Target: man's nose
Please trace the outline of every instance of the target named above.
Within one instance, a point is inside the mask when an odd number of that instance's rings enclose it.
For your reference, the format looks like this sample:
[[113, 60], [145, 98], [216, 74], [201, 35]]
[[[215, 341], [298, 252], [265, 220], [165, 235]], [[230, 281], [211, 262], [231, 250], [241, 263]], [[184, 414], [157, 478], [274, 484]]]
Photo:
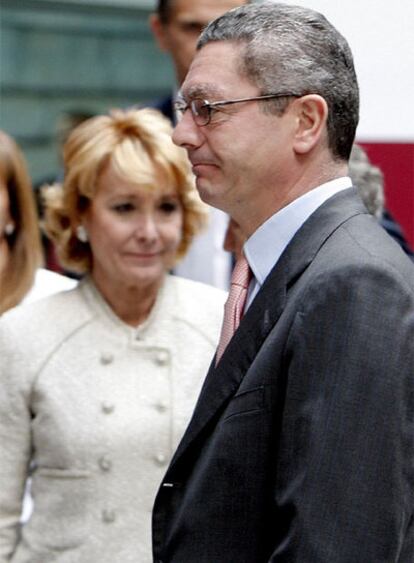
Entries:
[[199, 147], [203, 141], [203, 134], [200, 127], [196, 125], [190, 110], [186, 110], [176, 125], [173, 132], [172, 139], [175, 144], [186, 149], [193, 149]]

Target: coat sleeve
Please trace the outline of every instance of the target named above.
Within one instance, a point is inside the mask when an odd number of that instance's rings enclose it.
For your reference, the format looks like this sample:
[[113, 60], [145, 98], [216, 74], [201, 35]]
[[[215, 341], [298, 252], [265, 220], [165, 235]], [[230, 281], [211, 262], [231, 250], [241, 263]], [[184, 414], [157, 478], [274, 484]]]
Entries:
[[273, 563], [355, 563], [407, 561], [402, 555], [409, 537], [413, 537], [414, 431], [413, 423], [414, 409], [414, 336], [413, 291], [406, 283], [380, 268], [374, 269], [360, 277], [359, 272], [346, 269], [328, 278], [324, 274], [310, 286], [292, 325], [286, 348], [287, 377], [281, 439], [278, 455], [277, 478], [274, 487], [274, 499], [279, 522], [283, 522], [284, 535], [275, 547], [269, 561]]
[[0, 563], [8, 561], [14, 551], [18, 540], [19, 524], [28, 469], [30, 460], [31, 448], [30, 430], [31, 422], [30, 410], [28, 402], [28, 394], [23, 385], [22, 358], [17, 348], [18, 340], [13, 337], [2, 319], [0, 323], [0, 467]]

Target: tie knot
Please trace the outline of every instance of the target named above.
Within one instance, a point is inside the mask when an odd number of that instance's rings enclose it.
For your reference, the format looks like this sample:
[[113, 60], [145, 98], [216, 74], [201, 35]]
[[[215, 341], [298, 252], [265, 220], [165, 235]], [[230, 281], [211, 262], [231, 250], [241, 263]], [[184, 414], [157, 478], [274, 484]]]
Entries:
[[243, 253], [238, 259], [234, 267], [231, 278], [231, 285], [237, 285], [247, 289], [249, 285], [251, 277], [251, 271], [248, 263]]

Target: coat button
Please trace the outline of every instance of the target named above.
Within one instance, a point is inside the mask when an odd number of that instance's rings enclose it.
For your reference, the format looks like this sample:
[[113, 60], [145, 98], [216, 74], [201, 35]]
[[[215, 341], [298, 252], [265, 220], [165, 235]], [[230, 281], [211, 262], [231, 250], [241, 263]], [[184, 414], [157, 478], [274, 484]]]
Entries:
[[154, 361], [157, 365], [162, 366], [167, 364], [169, 360], [169, 356], [168, 352], [164, 351], [161, 351], [157, 353], [154, 358]]
[[102, 520], [107, 523], [113, 523], [116, 519], [116, 514], [114, 510], [106, 509], [105, 508], [102, 512]]
[[115, 405], [114, 404], [109, 402], [110, 401], [104, 401], [101, 406], [102, 410], [102, 412], [106, 414], [110, 414], [114, 411], [115, 407]]
[[99, 460], [99, 466], [102, 471], [107, 472], [112, 468], [112, 463], [110, 459], [106, 456], [102, 456]]
[[154, 457], [155, 462], [159, 465], [162, 466], [166, 465], [167, 461], [167, 456], [162, 453], [157, 453]]
[[114, 358], [113, 354], [112, 354], [108, 352], [103, 352], [100, 357], [100, 361], [102, 365], [107, 365], [113, 362]]
[[168, 404], [162, 400], [154, 405], [155, 409], [160, 413], [162, 413], [166, 412], [168, 408]]

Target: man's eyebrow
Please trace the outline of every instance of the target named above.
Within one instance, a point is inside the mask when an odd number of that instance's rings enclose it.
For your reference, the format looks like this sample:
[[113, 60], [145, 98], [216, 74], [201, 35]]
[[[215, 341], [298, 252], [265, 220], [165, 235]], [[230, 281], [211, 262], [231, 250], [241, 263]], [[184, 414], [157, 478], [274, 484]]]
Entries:
[[223, 96], [223, 92], [221, 88], [211, 84], [198, 84], [181, 90], [179, 94], [180, 97], [187, 101], [200, 98], [203, 99], [209, 99], [219, 98]]
[[177, 18], [176, 19], [179, 25], [192, 26], [203, 28], [207, 25], [207, 23], [196, 19], [191, 15], [182, 15], [181, 17]]

